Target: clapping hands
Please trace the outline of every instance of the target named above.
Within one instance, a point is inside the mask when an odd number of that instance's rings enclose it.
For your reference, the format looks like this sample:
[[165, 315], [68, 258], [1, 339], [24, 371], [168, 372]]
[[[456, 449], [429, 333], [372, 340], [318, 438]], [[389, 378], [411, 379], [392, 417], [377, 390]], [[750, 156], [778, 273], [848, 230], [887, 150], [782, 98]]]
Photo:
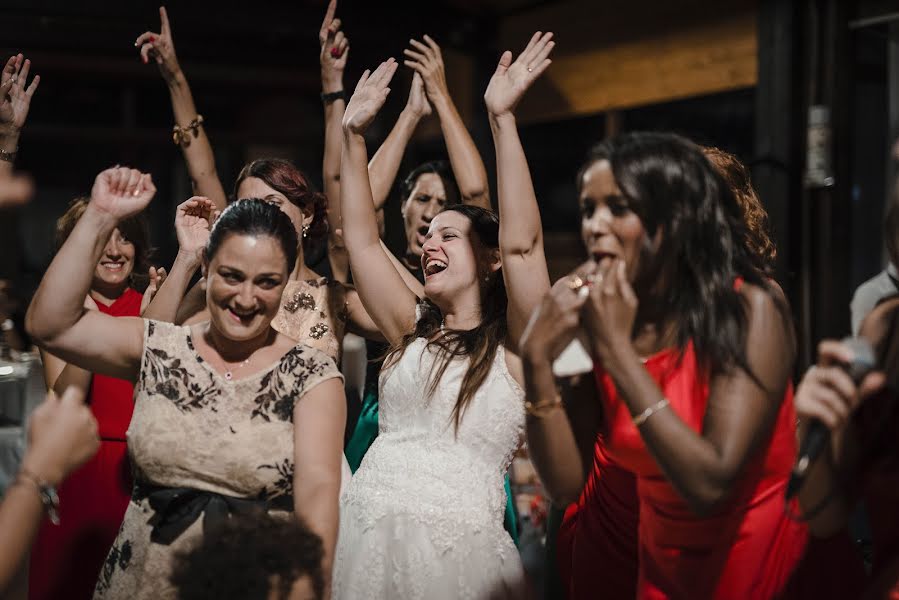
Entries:
[[484, 96], [486, 106], [491, 117], [496, 117], [512, 113], [525, 92], [531, 85], [550, 65], [551, 61], [548, 57], [555, 44], [552, 40], [553, 33], [536, 32], [525, 49], [513, 63], [511, 51], [505, 51], [502, 55], [496, 70], [490, 81]]
[[343, 121], [343, 127], [345, 131], [358, 135], [363, 135], [383, 105], [390, 91], [389, 85], [398, 65], [392, 57], [385, 61], [371, 74], [368, 69], [362, 75], [346, 108]]

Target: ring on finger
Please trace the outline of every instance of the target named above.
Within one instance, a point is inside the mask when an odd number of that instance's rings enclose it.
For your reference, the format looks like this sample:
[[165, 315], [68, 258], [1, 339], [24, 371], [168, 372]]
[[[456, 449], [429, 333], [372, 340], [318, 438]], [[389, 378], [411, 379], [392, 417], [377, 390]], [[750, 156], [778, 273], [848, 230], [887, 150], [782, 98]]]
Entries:
[[585, 281], [578, 275], [576, 274], [570, 276], [567, 281], [567, 286], [574, 291], [578, 291], [586, 285]]

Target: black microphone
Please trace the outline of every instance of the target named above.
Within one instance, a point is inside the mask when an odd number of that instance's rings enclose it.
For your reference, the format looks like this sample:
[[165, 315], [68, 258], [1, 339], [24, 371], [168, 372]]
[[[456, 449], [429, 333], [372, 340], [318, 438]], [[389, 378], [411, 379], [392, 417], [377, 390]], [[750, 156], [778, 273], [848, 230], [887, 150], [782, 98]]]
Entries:
[[[799, 447], [798, 458], [792, 472], [786, 488], [786, 498], [790, 499], [798, 492], [802, 485], [809, 468], [829, 442], [830, 432], [826, 425], [817, 419], [811, 419], [807, 428], [806, 434]], [[850, 337], [842, 340], [842, 344], [848, 347], [853, 355], [853, 360], [844, 366], [847, 372], [857, 385], [871, 371], [876, 368], [876, 359], [874, 351], [869, 342], [862, 338]]]

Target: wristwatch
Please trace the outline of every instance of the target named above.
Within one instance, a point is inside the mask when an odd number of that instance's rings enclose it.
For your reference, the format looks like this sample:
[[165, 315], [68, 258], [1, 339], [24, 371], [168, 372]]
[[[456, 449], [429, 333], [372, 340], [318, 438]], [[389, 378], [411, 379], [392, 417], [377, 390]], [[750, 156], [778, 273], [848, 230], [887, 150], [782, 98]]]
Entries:
[[59, 498], [56, 488], [39, 477], [26, 469], [22, 468], [19, 473], [19, 478], [23, 478], [35, 486], [37, 489], [42, 503], [52, 524], [59, 525], [60, 521], [59, 514]]
[[323, 103], [327, 104], [339, 99], [346, 101], [346, 95], [345, 90], [334, 91], [336, 92], [325, 93], [321, 93], [320, 96]]

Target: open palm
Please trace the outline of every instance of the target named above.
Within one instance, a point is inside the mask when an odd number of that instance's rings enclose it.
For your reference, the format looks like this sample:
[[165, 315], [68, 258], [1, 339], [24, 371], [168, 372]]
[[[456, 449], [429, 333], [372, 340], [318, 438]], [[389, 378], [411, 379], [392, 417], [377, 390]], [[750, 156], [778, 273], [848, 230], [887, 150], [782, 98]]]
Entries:
[[21, 130], [25, 123], [30, 107], [31, 100], [40, 82], [40, 76], [35, 76], [29, 86], [25, 85], [30, 69], [30, 60], [24, 59], [22, 53], [9, 58], [0, 75], [0, 124], [15, 131]]
[[389, 84], [397, 68], [397, 63], [391, 58], [384, 62], [370, 75], [367, 69], [360, 79], [345, 111], [343, 122], [344, 129], [353, 133], [360, 134], [364, 133], [383, 105], [390, 91]]
[[551, 62], [548, 56], [556, 43], [552, 41], [552, 33], [535, 32], [525, 49], [513, 63], [511, 51], [505, 51], [502, 55], [496, 70], [489, 83], [484, 98], [489, 114], [493, 116], [511, 113], [531, 84], [547, 69]]
[[155, 194], [156, 189], [149, 174], [144, 174], [137, 170], [121, 167], [115, 167], [101, 172], [97, 177], [91, 192], [91, 205], [116, 219], [121, 220], [139, 213], [147, 206]]

